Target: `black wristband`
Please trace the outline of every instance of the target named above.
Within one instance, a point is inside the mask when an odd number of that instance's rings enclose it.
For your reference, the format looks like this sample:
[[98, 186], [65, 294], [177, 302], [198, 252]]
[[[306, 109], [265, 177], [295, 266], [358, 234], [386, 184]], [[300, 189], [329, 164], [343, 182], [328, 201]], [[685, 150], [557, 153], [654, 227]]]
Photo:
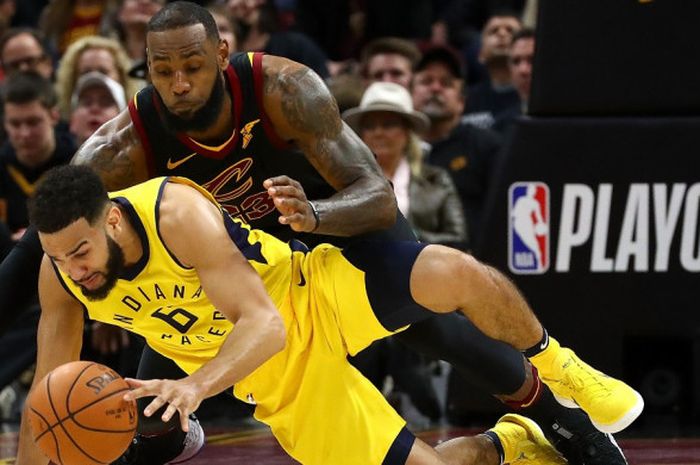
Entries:
[[315, 224], [314, 228], [309, 232], [314, 232], [319, 228], [320, 224], [320, 217], [317, 209], [314, 203], [310, 201], [307, 201], [312, 211], [315, 220]]

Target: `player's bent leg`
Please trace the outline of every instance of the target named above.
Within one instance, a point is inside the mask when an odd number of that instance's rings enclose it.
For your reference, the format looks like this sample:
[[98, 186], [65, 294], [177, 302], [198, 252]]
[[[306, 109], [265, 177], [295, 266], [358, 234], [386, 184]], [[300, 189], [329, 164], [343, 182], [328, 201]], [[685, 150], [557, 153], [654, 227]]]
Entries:
[[470, 318], [488, 336], [507, 342], [514, 347], [525, 351], [545, 382], [551, 387], [560, 402], [569, 406], [580, 406], [590, 415], [593, 422], [601, 431], [612, 433], [620, 431], [628, 426], [640, 415], [644, 405], [642, 398], [636, 391], [622, 381], [612, 378], [594, 369], [581, 360], [569, 349], [561, 348], [556, 340], [549, 338], [534, 314], [513, 284], [499, 272], [458, 251], [439, 246], [428, 246], [417, 257], [411, 273], [410, 291], [417, 303], [433, 311], [444, 312], [456, 307]]
[[523, 298], [512, 283], [498, 271], [481, 263], [471, 256], [455, 249], [436, 245], [432, 245], [424, 248], [418, 256], [413, 266], [410, 277], [410, 287], [411, 295], [418, 304], [435, 312], [444, 313], [458, 309], [488, 336], [507, 343], [520, 350], [524, 350], [534, 345], [542, 338], [543, 328]]
[[[486, 340], [480, 332], [472, 331], [469, 336], [458, 337], [458, 328], [465, 331], [464, 325], [454, 324], [454, 328], [446, 329], [441, 319], [448, 315], [424, 316], [433, 312], [449, 312], [459, 307], [486, 336], [506, 342], [540, 363], [537, 355], [546, 349], [547, 334], [513, 284], [503, 275], [461, 252], [439, 246], [411, 243], [369, 243], [357, 243], [343, 250], [342, 255], [356, 268], [362, 271], [359, 287], [366, 287], [372, 310], [379, 321], [386, 329], [393, 330], [404, 325], [413, 324], [405, 333], [398, 336], [422, 352], [450, 361], [455, 367], [483, 385], [487, 384], [487, 391], [497, 395], [516, 409], [527, 405], [533, 391], [530, 386], [523, 386], [523, 371], [520, 355], [511, 356], [493, 344], [483, 344], [491, 348], [484, 353], [516, 367], [505, 371], [509, 376], [508, 389], [492, 383], [493, 375], [484, 377], [472, 376], [468, 367], [473, 366], [467, 356], [473, 345], [465, 344], [464, 339], [475, 334]], [[604, 429], [610, 422], [600, 421], [610, 407], [600, 403], [603, 413], [596, 413], [597, 402], [578, 400]], [[612, 423], [615, 429], [630, 423], [641, 410], [641, 401], [622, 412], [633, 412], [622, 422], [616, 421]], [[549, 382], [564, 378], [565, 370], [541, 367]], [[577, 395], [580, 400], [585, 397], [596, 398], [594, 384], [586, 383]], [[366, 326], [359, 326], [358, 333], [366, 334]], [[619, 390], [629, 392], [630, 388], [622, 383]], [[515, 398], [503, 398], [513, 393]], [[357, 311], [347, 312], [354, 316]]]
[[580, 359], [571, 349], [562, 347], [554, 338], [549, 337], [547, 347], [538, 354], [530, 357], [530, 361], [538, 368], [541, 378], [551, 389], [555, 397], [562, 405], [572, 408], [580, 407], [588, 414], [596, 428], [607, 433], [616, 433], [626, 428], [640, 415], [644, 407], [644, 401], [640, 394], [630, 386], [595, 369]]
[[525, 369], [523, 354], [509, 345], [485, 336], [470, 320], [458, 313], [436, 315], [413, 324], [410, 328], [393, 336], [415, 351], [433, 358], [446, 361], [459, 371], [463, 378], [483, 390], [505, 400], [523, 400], [530, 390], [525, 386], [522, 397], [519, 395], [528, 375]]

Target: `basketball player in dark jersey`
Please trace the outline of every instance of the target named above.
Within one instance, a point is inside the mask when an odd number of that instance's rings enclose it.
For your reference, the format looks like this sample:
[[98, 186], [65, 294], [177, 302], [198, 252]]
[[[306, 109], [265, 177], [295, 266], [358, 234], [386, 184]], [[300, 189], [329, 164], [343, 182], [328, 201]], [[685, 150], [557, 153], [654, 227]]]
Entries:
[[[239, 54], [229, 61], [227, 44], [219, 39], [215, 24], [206, 10], [187, 2], [173, 2], [152, 18], [147, 38], [149, 68], [153, 85], [137, 94], [125, 112], [103, 126], [81, 148], [72, 162], [94, 167], [110, 190], [121, 189], [158, 175], [183, 175], [204, 186], [231, 214], [282, 239], [298, 238], [310, 245], [327, 241], [341, 246], [354, 236], [370, 234], [398, 239], [413, 239], [412, 232], [398, 212], [393, 192], [364, 143], [341, 121], [336, 105], [322, 81], [306, 67], [281, 58], [256, 54]], [[610, 436], [600, 433], [582, 411], [562, 408], [521, 353], [509, 346], [486, 337], [466, 319], [444, 315], [427, 320], [402, 333], [402, 340], [418, 351], [448, 361], [476, 384], [536, 421], [572, 464], [626, 464]], [[600, 404], [583, 389], [574, 396], [601, 428], [614, 433], [627, 426], [642, 411], [633, 390], [615, 379], [610, 380], [610, 401]], [[12, 252], [0, 273], [17, 284], [36, 277], [41, 254], [37, 239], [28, 235], [20, 248]], [[551, 344], [559, 346], [538, 323], [530, 340], [518, 348], [534, 360]], [[169, 377], [163, 371], [169, 362], [146, 348], [138, 378]], [[175, 427], [163, 435], [140, 440], [140, 448], [173, 451], [162, 444], [181, 444], [183, 433]], [[491, 329], [505, 338], [526, 325], [513, 319]], [[27, 289], [1, 287], [0, 303], [20, 299]], [[492, 274], [497, 285], [511, 286], [503, 276], [483, 266], [480, 271]], [[142, 421], [141, 428], [163, 430], [163, 426]], [[600, 382], [599, 372], [589, 371], [585, 374]], [[163, 464], [180, 453], [174, 450], [174, 455], [160, 459]], [[572, 392], [557, 393], [571, 401]], [[156, 464], [151, 455], [147, 462], [130, 462]], [[19, 281], [15, 273], [25, 273]]]

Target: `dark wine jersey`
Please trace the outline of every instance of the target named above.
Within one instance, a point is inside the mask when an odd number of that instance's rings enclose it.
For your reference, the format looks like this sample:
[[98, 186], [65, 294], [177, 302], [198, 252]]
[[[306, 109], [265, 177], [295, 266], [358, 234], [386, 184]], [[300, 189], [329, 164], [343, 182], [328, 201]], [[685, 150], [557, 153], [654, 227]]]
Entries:
[[[189, 178], [207, 189], [229, 213], [256, 228], [262, 229], [284, 240], [290, 239], [295, 233], [289, 226], [279, 224], [277, 211], [262, 184], [265, 179], [284, 174], [302, 183], [308, 199], [326, 198], [334, 194], [334, 190], [320, 175], [299, 150], [294, 149], [276, 134], [264, 110], [262, 103], [263, 81], [261, 53], [241, 53], [232, 56], [231, 63], [224, 73], [226, 90], [232, 97], [234, 131], [228, 139], [215, 146], [206, 145], [192, 139], [183, 133], [176, 133], [169, 130], [162, 120], [163, 103], [151, 85], [136, 94], [129, 104], [131, 117], [145, 150], [150, 177], [175, 175]], [[305, 235], [302, 240], [315, 244], [322, 238]]]

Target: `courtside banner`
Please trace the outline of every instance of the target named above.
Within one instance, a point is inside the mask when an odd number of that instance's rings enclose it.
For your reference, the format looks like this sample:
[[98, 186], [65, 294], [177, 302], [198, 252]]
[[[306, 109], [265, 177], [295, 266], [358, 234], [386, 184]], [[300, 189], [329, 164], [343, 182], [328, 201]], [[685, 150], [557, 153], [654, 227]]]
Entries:
[[485, 209], [484, 226], [474, 252], [480, 258], [510, 275], [548, 327], [595, 364], [618, 375], [622, 375], [627, 342], [635, 338], [700, 338], [700, 118], [556, 119], [525, 119], [519, 122], [506, 149]]

